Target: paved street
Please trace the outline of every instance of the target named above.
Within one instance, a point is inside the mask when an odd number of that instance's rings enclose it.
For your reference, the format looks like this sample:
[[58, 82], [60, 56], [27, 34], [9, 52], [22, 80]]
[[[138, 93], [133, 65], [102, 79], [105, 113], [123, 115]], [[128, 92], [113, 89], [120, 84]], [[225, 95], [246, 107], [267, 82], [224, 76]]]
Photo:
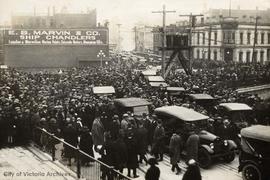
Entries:
[[[16, 147], [14, 148], [5, 148], [0, 150], [0, 179], [3, 180], [17, 179], [24, 180], [35, 179], [45, 180], [43, 179], [71, 180], [75, 179], [74, 176], [76, 176], [73, 172], [63, 166], [57, 161], [54, 163], [50, 160], [50, 156], [34, 147]], [[238, 161], [237, 157], [233, 162], [228, 164], [222, 163], [217, 163], [208, 170], [200, 169], [204, 180], [216, 180], [216, 177], [219, 177], [219, 180], [223, 180], [227, 179], [234, 180], [241, 180], [241, 174], [237, 172]], [[169, 162], [169, 157], [165, 156], [164, 162], [159, 162], [158, 168], [159, 167], [161, 171], [161, 178], [159, 178], [163, 180], [170, 179], [181, 179], [184, 173], [179, 174], [181, 175], [176, 175], [170, 170], [171, 166]], [[145, 165], [145, 163], [141, 164], [138, 173], [140, 177], [136, 178], [138, 180], [143, 180], [145, 173], [149, 167], [149, 165]], [[182, 161], [180, 165], [184, 172], [186, 166]], [[87, 168], [95, 168], [92, 166], [82, 168], [85, 172]], [[95, 158], [99, 157], [99, 154], [95, 153]], [[123, 174], [127, 174], [126, 168]], [[150, 155], [147, 156], [150, 158]]]
[[65, 180], [71, 180], [75, 179], [70, 175], [74, 175], [65, 169], [60, 168], [60, 167], [52, 162], [47, 155], [36, 150], [35, 148], [31, 147], [26, 148], [22, 147], [16, 147], [12, 148], [4, 148], [0, 150], [0, 179], [3, 180], [19, 179], [20, 180], [46, 180], [50, 179]]
[[[208, 169], [207, 170], [201, 169], [201, 173], [204, 180], [217, 180], [218, 176], [220, 178], [218, 180], [229, 180], [227, 179], [234, 180], [242, 180], [241, 173], [237, 173], [238, 161], [238, 157], [236, 157], [234, 161], [230, 163], [226, 164], [224, 163], [218, 162]], [[159, 178], [163, 180], [172, 179], [182, 179], [182, 177], [184, 173], [183, 172], [179, 175], [177, 175], [171, 171], [171, 167], [169, 157], [165, 156], [165, 158], [163, 162], [159, 162], [158, 168], [159, 167], [161, 171], [161, 178]], [[140, 169], [142, 172], [146, 172], [149, 167], [144, 164], [140, 165]], [[186, 170], [186, 166], [182, 161], [180, 164], [181, 169], [185, 171]], [[137, 178], [140, 179], [144, 179], [142, 178]]]

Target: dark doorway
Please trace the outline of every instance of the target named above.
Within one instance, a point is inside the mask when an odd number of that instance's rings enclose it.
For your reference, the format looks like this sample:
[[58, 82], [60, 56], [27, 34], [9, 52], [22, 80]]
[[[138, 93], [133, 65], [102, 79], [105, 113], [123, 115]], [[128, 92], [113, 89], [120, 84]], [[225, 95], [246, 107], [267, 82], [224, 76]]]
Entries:
[[225, 48], [224, 51], [224, 58], [225, 62], [232, 62], [233, 60], [233, 49], [231, 48]]

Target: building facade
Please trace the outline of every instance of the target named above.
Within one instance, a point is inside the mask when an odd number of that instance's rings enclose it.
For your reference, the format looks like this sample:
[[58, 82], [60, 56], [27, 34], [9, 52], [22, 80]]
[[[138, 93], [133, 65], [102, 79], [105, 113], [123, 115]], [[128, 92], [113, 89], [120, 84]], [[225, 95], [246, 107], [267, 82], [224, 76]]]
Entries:
[[[270, 62], [270, 9], [266, 10], [244, 10], [236, 9], [238, 10], [218, 9], [219, 10], [211, 9], [208, 12], [204, 13], [204, 17], [197, 21], [192, 30], [193, 59], [206, 60], [215, 60], [219, 61], [247, 63], [254, 61], [255, 62], [266, 63]], [[182, 23], [178, 23], [166, 27], [166, 34], [183, 34], [190, 30], [189, 22], [184, 22]], [[162, 39], [162, 27], [155, 27], [153, 30], [153, 49], [155, 54], [161, 54], [160, 50]], [[169, 51], [166, 55], [170, 55]]]
[[270, 10], [263, 11], [241, 10], [231, 10], [231, 15], [226, 17], [226, 13], [230, 10], [211, 10], [205, 15], [206, 19], [204, 21], [198, 22], [193, 31], [192, 43], [194, 48], [194, 59], [204, 59], [219, 60], [228, 62], [232, 61], [242, 63], [256, 62], [265, 63], [270, 61], [270, 25], [269, 21], [270, 15]]
[[96, 10], [93, 10], [86, 13], [79, 14], [57, 13], [50, 14], [48, 9], [48, 15], [44, 16], [39, 16], [35, 15], [31, 16], [24, 16], [16, 15], [12, 17], [11, 28], [4, 31], [4, 64], [11, 67], [36, 68], [56, 68], [63, 67], [86, 66], [99, 66], [101, 61], [108, 61], [109, 53], [109, 34], [107, 25], [102, 26], [96, 24]]
[[145, 26], [136, 26], [134, 27], [135, 37], [135, 51], [142, 53], [151, 52], [153, 51], [153, 31], [152, 33], [153, 27]]

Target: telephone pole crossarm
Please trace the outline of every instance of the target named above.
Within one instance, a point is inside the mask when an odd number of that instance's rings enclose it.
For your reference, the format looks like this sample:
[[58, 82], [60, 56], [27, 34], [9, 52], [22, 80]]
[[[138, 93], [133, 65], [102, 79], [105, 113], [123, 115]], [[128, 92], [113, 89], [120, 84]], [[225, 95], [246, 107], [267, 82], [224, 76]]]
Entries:
[[177, 11], [168, 11], [167, 12], [166, 7], [167, 6], [163, 5], [163, 10], [161, 11], [152, 11], [152, 13], [162, 13], [163, 17], [163, 21], [162, 25], [163, 23], [162, 36], [162, 62], [161, 64], [162, 74], [163, 78], [165, 74], [165, 52], [166, 36], [166, 13], [174, 13]]
[[178, 16], [183, 17], [189, 17], [190, 23], [190, 31], [189, 35], [190, 33], [189, 43], [190, 47], [191, 47], [189, 51], [189, 65], [190, 73], [192, 73], [192, 69], [193, 57], [192, 39], [192, 33], [193, 33], [192, 31], [195, 26], [196, 22], [196, 17], [199, 16], [205, 16], [201, 14], [194, 14], [190, 13], [192, 14], [180, 15]]

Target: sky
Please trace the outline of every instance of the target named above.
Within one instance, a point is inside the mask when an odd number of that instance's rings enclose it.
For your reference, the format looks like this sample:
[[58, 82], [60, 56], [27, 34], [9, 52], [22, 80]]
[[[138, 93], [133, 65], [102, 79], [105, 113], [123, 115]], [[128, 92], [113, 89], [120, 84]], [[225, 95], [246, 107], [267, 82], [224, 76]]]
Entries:
[[[177, 21], [181, 20], [179, 16], [180, 14], [201, 13], [206, 10], [212, 8], [218, 9], [223, 8], [229, 8], [230, 0], [0, 0], [0, 23], [1, 25], [10, 23], [10, 18], [12, 13], [30, 14], [34, 12], [34, 6], [36, 9], [37, 13], [47, 14], [47, 8], [49, 7], [55, 6], [58, 13], [65, 6], [70, 13], [75, 12], [86, 12], [87, 8], [91, 9], [96, 8], [97, 10], [97, 20], [102, 23], [107, 19], [110, 23], [110, 30], [114, 35], [117, 30], [115, 24], [120, 23], [121, 24], [121, 35], [126, 38], [123, 38], [123, 46], [125, 46], [125, 42], [132, 40], [132, 27], [137, 23], [141, 23], [149, 25], [162, 25], [162, 14], [151, 13], [154, 11], [162, 10], [162, 5], [165, 4], [167, 10], [175, 10], [177, 13], [169, 13], [166, 18], [167, 24], [175, 23]], [[242, 9], [256, 9], [256, 7], [263, 10], [270, 8], [270, 0], [231, 0], [231, 6], [233, 10], [239, 7]]]

